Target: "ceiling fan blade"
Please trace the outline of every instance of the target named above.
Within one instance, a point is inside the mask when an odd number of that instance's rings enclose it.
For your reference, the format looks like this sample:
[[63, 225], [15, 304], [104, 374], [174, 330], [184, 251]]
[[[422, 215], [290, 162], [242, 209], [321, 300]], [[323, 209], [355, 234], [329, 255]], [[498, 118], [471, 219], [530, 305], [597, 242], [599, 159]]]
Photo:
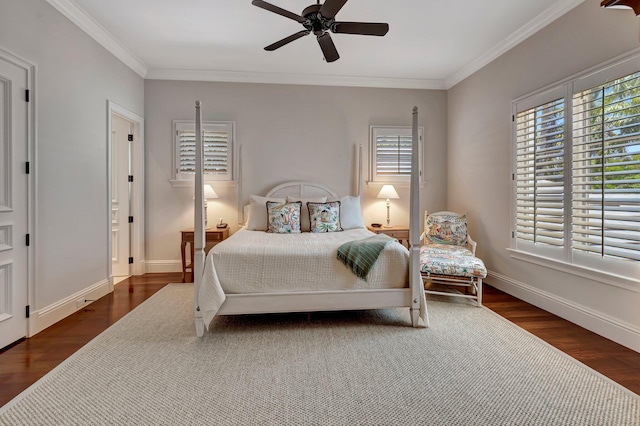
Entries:
[[264, 48], [264, 50], [269, 51], [273, 51], [289, 43], [309, 34], [311, 32], [307, 30], [303, 30], [303, 31], [298, 32], [272, 44]]
[[291, 19], [301, 23], [307, 22], [305, 18], [299, 15], [281, 8], [279, 7], [261, 0], [253, 0], [252, 3], [253, 5], [272, 12]]
[[389, 25], [386, 23], [373, 23], [351, 22], [335, 22], [331, 29], [335, 33], [337, 33], [367, 35], [378, 36], [383, 36], [389, 31]]
[[348, 0], [326, 0], [319, 10], [319, 12], [322, 16], [326, 18], [333, 19], [340, 10], [345, 4]]
[[326, 32], [316, 37], [320, 46], [326, 61], [327, 62], [332, 62], [336, 61], [340, 57], [334, 44], [328, 32]]

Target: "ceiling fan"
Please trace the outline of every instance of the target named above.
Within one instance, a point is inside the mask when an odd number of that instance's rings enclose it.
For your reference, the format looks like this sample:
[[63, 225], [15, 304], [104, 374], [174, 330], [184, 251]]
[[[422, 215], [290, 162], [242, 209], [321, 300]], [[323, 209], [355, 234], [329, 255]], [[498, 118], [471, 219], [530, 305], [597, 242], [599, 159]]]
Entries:
[[263, 48], [268, 51], [272, 51], [313, 32], [317, 39], [326, 61], [333, 62], [340, 58], [329, 32], [337, 33], [379, 36], [383, 36], [389, 31], [389, 25], [385, 23], [353, 22], [343, 22], [335, 21], [335, 16], [348, 0], [327, 0], [321, 5], [319, 0], [316, 4], [306, 7], [300, 15], [296, 14], [264, 1], [258, 0], [252, 0], [253, 5], [291, 19], [301, 23], [305, 29]]

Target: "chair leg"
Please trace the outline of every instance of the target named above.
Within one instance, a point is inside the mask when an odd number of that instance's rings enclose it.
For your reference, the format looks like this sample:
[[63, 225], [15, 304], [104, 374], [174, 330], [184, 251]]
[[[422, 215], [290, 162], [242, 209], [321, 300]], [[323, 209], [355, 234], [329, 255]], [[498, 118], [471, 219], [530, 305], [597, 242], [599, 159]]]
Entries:
[[478, 278], [477, 280], [478, 284], [477, 293], [477, 306], [480, 307], [482, 306], [482, 293], [483, 287], [482, 278]]

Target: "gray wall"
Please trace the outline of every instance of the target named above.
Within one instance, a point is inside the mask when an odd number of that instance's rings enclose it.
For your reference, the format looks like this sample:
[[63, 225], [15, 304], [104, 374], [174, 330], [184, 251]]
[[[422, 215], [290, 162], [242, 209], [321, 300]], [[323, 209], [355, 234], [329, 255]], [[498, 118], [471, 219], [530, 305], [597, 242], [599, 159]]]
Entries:
[[[442, 209], [446, 206], [445, 182], [446, 142], [446, 91], [326, 87], [259, 84], [191, 82], [147, 80], [145, 84], [147, 223], [146, 257], [149, 262], [147, 270], [169, 270], [178, 266], [180, 230], [193, 225], [193, 188], [174, 188], [170, 182], [172, 170], [172, 119], [194, 119], [194, 100], [202, 100], [203, 120], [228, 120], [236, 122], [236, 142], [243, 146], [243, 197], [246, 202], [250, 193], [263, 195], [269, 188], [288, 180], [310, 180], [326, 184], [342, 196], [355, 192], [354, 176], [355, 146], [362, 143], [364, 149], [365, 173], [368, 163], [369, 126], [374, 124], [385, 125], [411, 125], [411, 112], [414, 105], [419, 106], [420, 125], [425, 127], [426, 150], [425, 155], [427, 184], [423, 189], [423, 208]], [[236, 230], [238, 222], [236, 188], [214, 183], [214, 188], [220, 197], [209, 204], [209, 218], [215, 220], [221, 216]], [[375, 198], [381, 185], [365, 187], [363, 207], [366, 223], [386, 221], [384, 201]], [[391, 216], [394, 224], [408, 225], [409, 187], [397, 187], [401, 199], [393, 200]]]
[[59, 301], [107, 278], [108, 254], [107, 223], [109, 219], [107, 203], [107, 99], [140, 115], [144, 115], [144, 80], [118, 60], [43, 0], [1, 0], [0, 5], [0, 45], [36, 64], [37, 146], [35, 168], [38, 196], [37, 200], [36, 267], [35, 311]]
[[479, 242], [478, 251], [493, 274], [487, 281], [583, 325], [616, 340], [632, 343], [637, 351], [640, 345], [640, 285], [633, 291], [538, 266], [511, 258], [507, 250], [510, 244], [511, 141], [510, 137], [512, 100], [613, 58], [639, 46], [638, 18], [629, 10], [607, 10], [599, 7], [600, 0], [588, 0], [448, 91], [448, 168], [447, 181], [448, 207], [453, 210], [469, 212], [474, 236]]

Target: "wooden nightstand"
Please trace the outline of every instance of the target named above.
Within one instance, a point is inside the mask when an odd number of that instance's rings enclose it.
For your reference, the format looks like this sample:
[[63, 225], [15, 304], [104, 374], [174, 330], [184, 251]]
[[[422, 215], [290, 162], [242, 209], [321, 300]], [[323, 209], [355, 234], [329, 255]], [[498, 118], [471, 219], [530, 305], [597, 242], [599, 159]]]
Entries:
[[[194, 243], [194, 228], [189, 228], [181, 231], [181, 247], [182, 269], [182, 282], [185, 282], [187, 270], [188, 268], [193, 274]], [[213, 246], [229, 237], [229, 228], [220, 229], [216, 228], [208, 228], [205, 230], [206, 234], [206, 243], [205, 252]], [[190, 247], [190, 263], [186, 264], [186, 246], [188, 243]]]
[[368, 230], [377, 234], [385, 234], [392, 238], [396, 238], [403, 245], [403, 241], [407, 241], [408, 246], [409, 234], [409, 229], [405, 227], [394, 226], [390, 227], [373, 227], [369, 225], [367, 228]]

